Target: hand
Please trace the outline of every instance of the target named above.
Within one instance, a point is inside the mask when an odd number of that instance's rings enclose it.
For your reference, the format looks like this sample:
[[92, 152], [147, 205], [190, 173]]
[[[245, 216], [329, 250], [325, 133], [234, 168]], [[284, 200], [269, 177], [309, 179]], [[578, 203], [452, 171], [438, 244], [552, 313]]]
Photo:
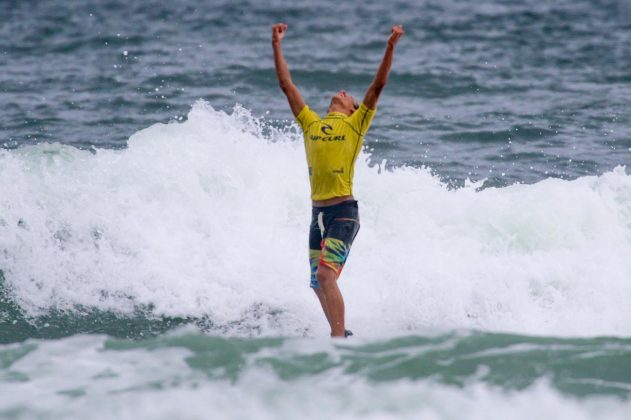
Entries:
[[388, 40], [388, 44], [394, 47], [398, 41], [404, 34], [403, 26], [401, 25], [396, 25], [392, 27], [391, 34]]
[[278, 43], [280, 44], [286, 32], [288, 26], [284, 23], [277, 23], [272, 26], [272, 42], [274, 43]]

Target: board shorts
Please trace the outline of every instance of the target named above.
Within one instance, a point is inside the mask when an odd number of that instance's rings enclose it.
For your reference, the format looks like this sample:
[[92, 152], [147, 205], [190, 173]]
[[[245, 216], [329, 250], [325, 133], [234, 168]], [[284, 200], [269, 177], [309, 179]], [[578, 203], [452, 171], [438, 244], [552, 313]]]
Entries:
[[318, 266], [325, 266], [330, 268], [339, 276], [347, 259], [353, 242], [360, 228], [358, 204], [354, 199], [334, 205], [325, 207], [313, 207], [309, 236], [309, 257], [311, 274], [310, 286], [315, 289], [320, 287], [316, 274]]

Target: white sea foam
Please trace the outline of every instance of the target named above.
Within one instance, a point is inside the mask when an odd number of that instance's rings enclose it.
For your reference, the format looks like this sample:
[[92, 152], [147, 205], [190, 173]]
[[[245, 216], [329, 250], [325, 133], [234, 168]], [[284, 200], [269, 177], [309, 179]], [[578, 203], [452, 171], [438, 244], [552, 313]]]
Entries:
[[[10, 371], [5, 370], [0, 381], [0, 414], [11, 418], [108, 419], [114, 418], [127, 419], [295, 419], [358, 419], [485, 420], [489, 418], [512, 420], [548, 419], [569, 420], [622, 420], [628, 418], [631, 400], [612, 397], [569, 397], [560, 393], [544, 379], [525, 389], [508, 391], [479, 382], [468, 383], [462, 387], [446, 385], [429, 380], [396, 380], [385, 382], [372, 382], [348, 372], [337, 371], [324, 374], [305, 374], [297, 378], [283, 379], [264, 367], [246, 360], [240, 368], [243, 372], [233, 380], [214, 378], [211, 370], [191, 368], [191, 351], [181, 347], [149, 349], [107, 350], [103, 348], [104, 336], [75, 336], [58, 340], [28, 343], [39, 347], [11, 365]], [[313, 354], [315, 345], [319, 353], [336, 354], [330, 340], [322, 341], [300, 339], [286, 344], [286, 350], [293, 355]], [[220, 361], [206, 358], [205, 363], [211, 366]], [[1, 351], [12, 346], [0, 346]]]
[[[262, 135], [262, 123], [238, 106], [230, 116], [199, 101], [183, 123], [157, 124], [131, 136], [128, 149], [90, 152], [59, 145], [41, 145], [0, 152], [0, 267], [16, 300], [27, 313], [35, 316], [53, 308], [70, 309], [78, 305], [130, 313], [136, 305], [152, 305], [156, 314], [208, 316], [220, 325], [236, 321], [271, 334], [290, 334], [306, 329], [325, 334], [325, 321], [308, 287], [307, 234], [310, 212], [307, 171], [300, 136], [294, 131]], [[364, 336], [423, 328], [473, 328], [560, 335], [631, 334], [631, 178], [622, 167], [598, 177], [586, 177], [571, 181], [550, 179], [534, 184], [476, 191], [476, 184], [450, 191], [426, 170], [403, 168], [385, 171], [369, 166], [363, 153], [356, 164], [355, 193], [360, 202], [362, 227], [340, 282], [346, 298], [349, 326]], [[276, 315], [247, 315], [256, 307]]]

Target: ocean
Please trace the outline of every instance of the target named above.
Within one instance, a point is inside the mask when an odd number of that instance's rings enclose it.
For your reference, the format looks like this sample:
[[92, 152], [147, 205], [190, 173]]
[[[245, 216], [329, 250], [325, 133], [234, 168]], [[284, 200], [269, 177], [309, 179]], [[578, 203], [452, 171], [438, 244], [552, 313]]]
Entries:
[[[0, 0], [0, 419], [322, 419], [628, 419], [631, 408], [631, 5], [625, 0], [332, 2], [246, 1], [16, 1]], [[346, 301], [347, 325], [356, 334], [348, 340], [330, 340], [325, 318], [309, 286], [307, 239], [310, 217], [309, 184], [302, 137], [276, 79], [271, 48], [271, 24], [283, 21], [289, 26], [282, 46], [294, 80], [310, 107], [323, 114], [333, 93], [342, 88], [361, 99], [380, 61], [392, 24], [403, 23], [406, 33], [397, 46], [392, 71], [356, 165], [354, 191], [360, 207], [362, 226], [339, 284]]]

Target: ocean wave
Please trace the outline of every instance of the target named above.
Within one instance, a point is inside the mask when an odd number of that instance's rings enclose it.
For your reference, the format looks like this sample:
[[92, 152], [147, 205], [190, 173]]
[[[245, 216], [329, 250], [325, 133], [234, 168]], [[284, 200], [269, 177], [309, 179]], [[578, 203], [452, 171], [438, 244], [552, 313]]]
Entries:
[[[217, 111], [205, 102], [197, 102], [184, 122], [157, 124], [133, 134], [126, 150], [81, 150], [58, 144], [44, 144], [0, 151], [0, 261], [10, 299], [27, 319], [82, 310], [128, 315], [146, 307], [154, 317], [208, 319], [215, 325], [234, 325], [259, 306], [282, 315], [282, 322], [270, 322], [269, 316], [251, 317], [248, 325], [262, 335], [326, 334], [324, 320], [308, 286], [306, 239], [309, 220], [308, 181], [303, 147], [296, 127], [278, 128], [237, 105], [231, 114]], [[429, 327], [513, 331], [523, 333], [571, 335], [630, 334], [628, 297], [631, 293], [631, 178], [622, 166], [600, 176], [583, 177], [570, 182], [551, 178], [535, 184], [477, 190], [481, 183], [470, 183], [459, 189], [449, 188], [427, 170], [402, 167], [383, 170], [385, 164], [369, 165], [367, 153], [360, 154], [356, 169], [355, 192], [360, 204], [363, 225], [340, 283], [346, 298], [349, 325], [362, 335], [380, 335]], [[234, 334], [251, 334], [236, 327]]]
[[445, 419], [476, 419], [495, 417], [515, 419], [548, 418], [579, 420], [588, 419], [625, 419], [629, 409], [629, 341], [611, 338], [567, 339], [461, 332], [391, 337], [384, 339], [346, 341], [274, 338], [244, 339], [209, 336], [186, 329], [177, 332], [145, 340], [116, 340], [101, 336], [77, 336], [51, 341], [36, 340], [0, 347], [0, 386], [9, 385], [0, 395], [0, 417], [111, 418], [113, 412], [119, 418], [206, 418], [211, 408], [214, 418], [304, 418]]

